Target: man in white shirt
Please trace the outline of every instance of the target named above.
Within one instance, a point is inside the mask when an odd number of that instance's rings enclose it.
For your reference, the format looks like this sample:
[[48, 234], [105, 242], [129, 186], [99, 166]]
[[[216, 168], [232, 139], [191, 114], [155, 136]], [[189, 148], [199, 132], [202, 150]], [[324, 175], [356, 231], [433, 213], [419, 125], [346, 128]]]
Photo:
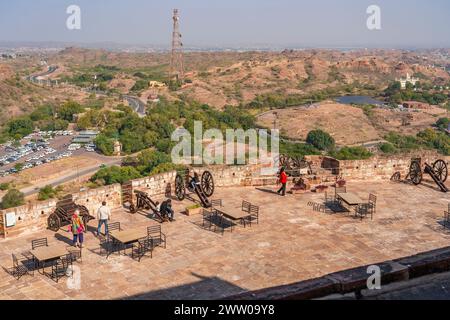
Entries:
[[106, 202], [104, 201], [103, 200], [102, 205], [98, 210], [97, 214], [97, 218], [99, 221], [97, 231], [97, 236], [99, 236], [101, 229], [101, 227], [104, 223], [105, 227], [105, 235], [109, 234], [108, 233], [108, 221], [111, 220], [111, 213], [110, 209], [106, 206]]

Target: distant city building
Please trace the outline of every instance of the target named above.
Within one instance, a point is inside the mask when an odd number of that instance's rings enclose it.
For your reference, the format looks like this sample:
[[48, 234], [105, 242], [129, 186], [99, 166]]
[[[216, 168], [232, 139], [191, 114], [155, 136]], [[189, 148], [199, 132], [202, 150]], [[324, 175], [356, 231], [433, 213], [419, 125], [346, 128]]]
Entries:
[[161, 88], [166, 86], [166, 84], [158, 81], [150, 81], [149, 84], [150, 87], [153, 88]]
[[17, 55], [13, 53], [12, 54], [6, 53], [8, 54], [1, 54], [1, 58], [6, 60], [7, 59], [16, 59], [17, 57]]
[[416, 101], [405, 101], [403, 102], [403, 106], [404, 108], [413, 109], [428, 109], [432, 106], [430, 104]]
[[418, 78], [410, 77], [409, 73], [408, 72], [406, 78], [404, 78], [396, 79], [396, 81], [400, 82], [401, 86], [402, 89], [406, 89], [407, 84], [409, 83], [414, 86], [421, 80]]

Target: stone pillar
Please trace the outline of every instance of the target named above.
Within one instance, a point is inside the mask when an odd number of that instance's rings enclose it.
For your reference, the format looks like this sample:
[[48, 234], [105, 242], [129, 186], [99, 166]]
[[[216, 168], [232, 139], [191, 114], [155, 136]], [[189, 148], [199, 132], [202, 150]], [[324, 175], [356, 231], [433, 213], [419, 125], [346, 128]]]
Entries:
[[117, 139], [114, 143], [114, 154], [115, 156], [119, 156], [121, 155], [122, 145]]

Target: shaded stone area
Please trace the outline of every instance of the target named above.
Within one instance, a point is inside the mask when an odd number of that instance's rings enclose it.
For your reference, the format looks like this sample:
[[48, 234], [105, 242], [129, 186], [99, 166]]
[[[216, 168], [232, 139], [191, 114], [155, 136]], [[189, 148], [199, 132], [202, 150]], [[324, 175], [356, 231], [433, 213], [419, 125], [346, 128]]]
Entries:
[[[153, 259], [147, 256], [138, 263], [129, 256], [114, 254], [107, 259], [100, 251], [98, 239], [93, 236], [97, 221], [90, 222], [83, 255], [83, 263], [77, 263], [81, 273], [81, 290], [71, 290], [64, 280], [57, 283], [42, 275], [26, 276], [17, 281], [0, 267], [0, 299], [218, 299], [265, 288], [290, 284], [320, 277], [336, 272], [411, 256], [423, 252], [450, 246], [450, 233], [442, 225], [443, 211], [448, 207], [449, 196], [425, 186], [414, 186], [389, 182], [350, 182], [347, 187], [348, 192], [354, 192], [363, 199], [368, 199], [369, 192], [378, 196], [377, 211], [373, 220], [368, 219], [360, 220], [346, 213], [332, 214], [315, 212], [307, 203], [323, 201], [325, 195], [312, 193], [282, 197], [273, 193], [274, 187], [241, 187], [219, 188], [213, 198], [223, 200], [225, 205], [240, 206], [243, 199], [261, 206], [259, 225], [254, 224], [250, 227], [236, 226], [232, 232], [226, 230], [224, 234], [203, 229], [201, 216], [186, 216], [179, 213], [193, 203], [187, 200], [182, 203], [175, 201], [176, 221], [162, 226], [167, 236], [167, 249], [157, 248], [153, 254]], [[11, 267], [11, 253], [20, 253], [30, 249], [32, 239], [47, 236], [51, 244], [63, 242], [69, 245], [71, 236], [65, 229], [55, 233], [47, 230], [0, 241], [0, 266]], [[140, 213], [133, 215], [121, 209], [113, 211], [113, 221], [120, 221], [124, 229], [149, 226], [158, 223]]]
[[[450, 300], [450, 272], [439, 274], [434, 274], [407, 281], [389, 284], [389, 285], [382, 286], [380, 290], [363, 290], [359, 299], [364, 300]], [[323, 298], [320, 300], [357, 300], [356, 296], [353, 294], [341, 295], [331, 295]]]

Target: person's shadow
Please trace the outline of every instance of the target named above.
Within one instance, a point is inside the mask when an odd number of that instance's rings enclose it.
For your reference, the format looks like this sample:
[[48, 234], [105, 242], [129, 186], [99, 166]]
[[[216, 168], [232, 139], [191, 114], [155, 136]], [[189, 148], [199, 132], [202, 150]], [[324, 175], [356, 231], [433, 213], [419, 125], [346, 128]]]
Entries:
[[276, 191], [269, 189], [259, 188], [255, 188], [256, 190], [267, 193], [273, 194], [275, 195], [279, 195]]
[[70, 238], [61, 234], [57, 233], [56, 232], [55, 237], [58, 241], [61, 241], [69, 245], [73, 245], [73, 239]]

